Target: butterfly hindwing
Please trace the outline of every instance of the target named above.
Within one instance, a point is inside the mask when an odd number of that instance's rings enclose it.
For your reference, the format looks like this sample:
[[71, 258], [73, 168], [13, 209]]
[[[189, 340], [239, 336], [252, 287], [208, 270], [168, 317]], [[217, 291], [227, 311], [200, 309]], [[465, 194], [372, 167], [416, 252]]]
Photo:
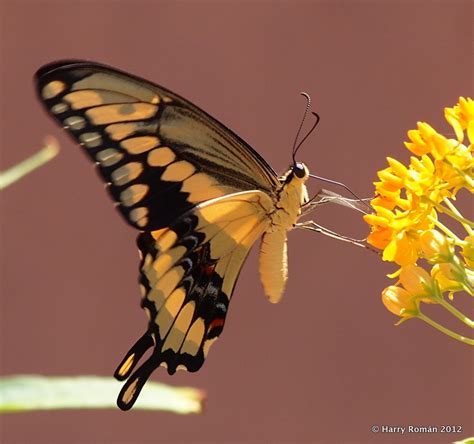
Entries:
[[43, 67], [37, 74], [38, 95], [50, 113], [83, 148], [86, 153], [97, 164], [98, 169], [119, 209], [129, 223], [139, 229], [149, 231], [166, 227], [194, 206], [204, 201], [240, 191], [256, 189], [271, 192], [278, 184], [277, 176], [268, 164], [249, 146], [230, 130], [201, 110], [176, 94], [142, 79], [103, 65], [87, 62], [60, 62]]
[[[202, 366], [210, 346], [222, 332], [231, 296], [242, 265], [251, 247], [268, 226], [268, 214], [272, 205], [271, 199], [261, 191], [247, 191], [215, 199], [200, 205], [183, 216], [168, 228], [139, 235], [138, 244], [142, 256], [140, 268], [140, 282], [143, 292], [142, 305], [149, 315], [149, 329], [127, 354], [115, 373], [118, 379], [127, 380], [119, 396], [118, 404], [123, 409], [129, 409], [135, 401], [146, 380], [154, 369], [161, 365], [166, 366], [170, 375], [180, 368], [193, 372]], [[132, 375], [135, 365], [149, 347], [154, 347], [151, 355]]]

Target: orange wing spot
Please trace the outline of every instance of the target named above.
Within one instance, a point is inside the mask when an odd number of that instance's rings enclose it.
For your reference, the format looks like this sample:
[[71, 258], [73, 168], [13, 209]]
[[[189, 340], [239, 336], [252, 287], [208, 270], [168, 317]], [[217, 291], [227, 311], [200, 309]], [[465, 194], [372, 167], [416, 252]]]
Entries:
[[214, 272], [215, 268], [215, 264], [211, 265], [203, 265], [202, 268], [203, 273], [208, 277], [210, 277]]
[[128, 357], [126, 361], [119, 370], [118, 373], [120, 376], [124, 376], [129, 370], [134, 361], [135, 357], [135, 354], [133, 353]]
[[125, 120], [129, 121], [132, 120], [142, 120], [150, 118], [157, 112], [158, 108], [154, 105], [146, 103], [127, 103], [121, 104], [103, 105], [88, 109], [85, 114], [90, 119], [93, 124], [97, 125], [119, 123]]
[[167, 228], [162, 228], [164, 229], [155, 230], [151, 232], [150, 233], [155, 240], [157, 240], [169, 229]]
[[222, 327], [223, 326], [225, 322], [224, 319], [220, 318], [216, 318], [211, 322], [209, 326], [208, 331], [209, 332], [213, 329], [218, 327]]
[[43, 87], [42, 92], [42, 97], [45, 99], [50, 99], [56, 96], [62, 92], [66, 89], [66, 86], [64, 82], [58, 80], [54, 80]]

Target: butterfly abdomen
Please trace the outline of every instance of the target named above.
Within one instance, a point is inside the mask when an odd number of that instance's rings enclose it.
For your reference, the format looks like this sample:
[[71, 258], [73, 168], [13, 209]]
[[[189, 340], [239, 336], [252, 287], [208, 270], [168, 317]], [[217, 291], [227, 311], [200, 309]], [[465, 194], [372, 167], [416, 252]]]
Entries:
[[272, 303], [277, 303], [281, 299], [287, 279], [288, 274], [287, 257], [287, 241], [286, 230], [280, 230], [269, 233], [263, 235], [260, 249], [259, 264], [260, 277], [263, 285], [265, 294]]
[[277, 193], [278, 199], [275, 205], [275, 209], [270, 216], [271, 222], [268, 228], [262, 237], [259, 260], [259, 267], [260, 275], [266, 296], [269, 298], [270, 302], [275, 303], [279, 302], [283, 294], [288, 275], [287, 244], [287, 232], [294, 227], [301, 213], [301, 206], [308, 200], [308, 196], [305, 182], [308, 177], [308, 173], [307, 168], [303, 165], [304, 171], [303, 177], [299, 177], [290, 170], [284, 177], [281, 188]]

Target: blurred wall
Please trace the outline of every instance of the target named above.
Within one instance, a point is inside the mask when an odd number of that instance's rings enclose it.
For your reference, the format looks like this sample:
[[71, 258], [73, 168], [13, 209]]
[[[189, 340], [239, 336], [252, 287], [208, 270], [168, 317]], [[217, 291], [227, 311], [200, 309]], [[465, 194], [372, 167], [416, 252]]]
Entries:
[[[454, 105], [460, 95], [472, 94], [472, 3], [467, 1], [163, 1], [4, 1], [1, 5], [1, 170], [15, 164], [39, 148], [46, 133], [57, 136], [63, 148], [57, 159], [1, 193], [1, 374], [34, 373], [53, 375], [97, 374], [110, 375], [147, 323], [139, 304], [135, 232], [120, 220], [88, 160], [41, 108], [34, 95], [32, 76], [39, 65], [62, 58], [84, 58], [110, 64], [157, 82], [190, 99], [238, 133], [261, 153], [281, 173], [291, 163], [291, 145], [305, 105], [299, 91], [311, 93], [314, 108], [321, 116], [320, 126], [298, 153], [314, 173], [347, 183], [359, 195], [370, 196], [377, 169], [384, 168], [386, 155], [407, 161], [409, 156], [402, 143], [418, 120], [428, 121], [441, 131], [451, 131], [443, 119], [443, 107]], [[289, 235], [290, 277], [283, 301], [275, 307], [266, 301], [258, 278], [256, 253], [251, 255], [239, 279], [224, 332], [199, 373], [170, 376], [160, 369], [152, 379], [206, 389], [208, 398], [204, 415], [187, 417], [138, 411], [72, 411], [0, 416], [1, 443], [333, 443], [450, 442], [472, 435], [472, 353], [469, 349], [415, 320], [394, 328], [397, 319], [381, 305], [379, 293], [389, 282], [384, 276], [395, 269], [364, 250], [311, 233], [294, 232]], [[326, 207], [313, 214], [318, 222], [336, 231], [363, 238], [368, 230], [357, 214], [344, 209]], [[398, 426], [451, 424], [464, 426], [463, 436], [439, 434], [375, 434], [370, 431], [373, 424]], [[313, 182], [310, 187], [315, 192], [321, 184]]]

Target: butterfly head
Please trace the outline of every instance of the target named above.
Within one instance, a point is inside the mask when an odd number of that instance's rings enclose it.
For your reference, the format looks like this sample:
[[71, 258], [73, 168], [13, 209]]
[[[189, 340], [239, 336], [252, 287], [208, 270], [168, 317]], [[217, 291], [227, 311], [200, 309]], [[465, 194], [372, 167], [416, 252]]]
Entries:
[[302, 181], [306, 181], [309, 176], [309, 171], [305, 164], [301, 162], [294, 162], [294, 163], [291, 168], [292, 176], [293, 176]]
[[310, 176], [309, 169], [304, 163], [295, 161], [283, 175], [279, 177], [280, 183], [284, 186], [288, 186], [290, 183], [299, 187], [305, 183]]

